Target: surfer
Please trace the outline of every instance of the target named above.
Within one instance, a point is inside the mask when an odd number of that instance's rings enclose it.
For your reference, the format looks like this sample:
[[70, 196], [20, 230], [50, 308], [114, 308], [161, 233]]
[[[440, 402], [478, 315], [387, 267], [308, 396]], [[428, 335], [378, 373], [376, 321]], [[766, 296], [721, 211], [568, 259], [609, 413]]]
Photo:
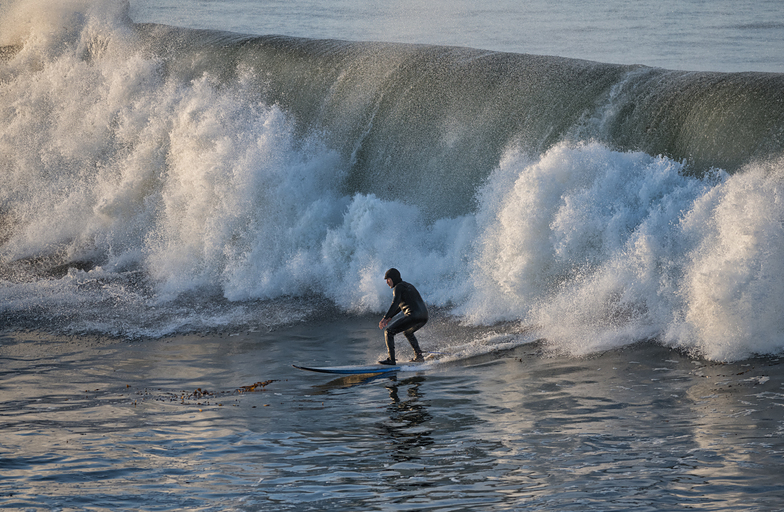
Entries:
[[[400, 273], [397, 269], [391, 268], [385, 273], [384, 277], [388, 285], [393, 291], [393, 301], [386, 314], [379, 323], [379, 328], [384, 330], [386, 346], [388, 351], [389, 358], [378, 362], [381, 364], [396, 365], [394, 337], [402, 331], [413, 348], [415, 355], [411, 362], [422, 362], [424, 358], [414, 333], [428, 322], [428, 313], [427, 308], [420, 294], [413, 285], [402, 280]], [[394, 321], [391, 320], [402, 310], [403, 316]]]

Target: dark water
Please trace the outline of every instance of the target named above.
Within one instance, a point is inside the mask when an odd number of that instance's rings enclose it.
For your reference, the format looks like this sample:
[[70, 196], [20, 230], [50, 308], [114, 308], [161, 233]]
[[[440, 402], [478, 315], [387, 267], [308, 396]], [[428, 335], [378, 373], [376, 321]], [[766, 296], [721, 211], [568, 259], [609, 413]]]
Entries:
[[[2, 449], [0, 455], [2, 507], [24, 509], [255, 510], [780, 510], [784, 417], [784, 375], [778, 358], [751, 359], [730, 365], [709, 362], [652, 344], [639, 344], [582, 358], [555, 356], [537, 342], [486, 352], [474, 343], [474, 356], [450, 354], [418, 371], [377, 378], [339, 378], [296, 370], [291, 363], [357, 364], [373, 360], [382, 353], [382, 342], [371, 317], [294, 325], [266, 333], [168, 338], [136, 342], [53, 338], [20, 334], [2, 337]], [[421, 340], [431, 350], [452, 327], [437, 318]]]

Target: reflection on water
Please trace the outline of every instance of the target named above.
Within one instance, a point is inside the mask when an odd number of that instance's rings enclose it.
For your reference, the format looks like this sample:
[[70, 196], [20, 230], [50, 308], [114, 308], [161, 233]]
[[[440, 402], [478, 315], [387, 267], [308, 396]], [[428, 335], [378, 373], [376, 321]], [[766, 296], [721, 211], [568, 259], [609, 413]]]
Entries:
[[[95, 345], [2, 342], [0, 346], [0, 383], [5, 399], [0, 405], [4, 438], [0, 450], [0, 495], [7, 507], [61, 509], [94, 507], [175, 510], [183, 509], [268, 511], [344, 510], [517, 510], [576, 511], [724, 509], [777, 510], [784, 486], [780, 476], [784, 471], [784, 372], [775, 357], [732, 364], [705, 363], [654, 345], [644, 345], [579, 359], [556, 357], [528, 347], [437, 365], [416, 373], [331, 378], [291, 368], [290, 363], [308, 346], [321, 361], [340, 349], [351, 360], [370, 359], [361, 353], [370, 343], [359, 335], [354, 346], [305, 337], [297, 326], [295, 350], [267, 338], [173, 339], [153, 343]], [[197, 388], [212, 390], [210, 400], [188, 397]], [[241, 385], [270, 381], [247, 392]]]
[[[428, 412], [420, 387], [425, 381], [425, 377], [420, 376], [405, 379], [398, 382], [397, 376], [392, 376], [389, 383], [385, 385], [390, 397], [391, 401], [387, 408], [390, 420], [379, 424], [380, 431], [392, 441], [393, 449], [392, 458], [397, 462], [411, 462], [421, 459], [420, 451], [434, 443], [428, 423], [432, 416]], [[402, 400], [400, 396], [401, 388], [405, 393]]]
[[[501, 462], [519, 465], [519, 471], [504, 474], [507, 484], [523, 490], [529, 506], [546, 506], [555, 494], [567, 495], [580, 502], [598, 506], [598, 497], [619, 507], [638, 508], [643, 504], [669, 510], [700, 508], [712, 510], [711, 504], [721, 503], [732, 509], [748, 509], [749, 491], [755, 494], [760, 510], [776, 510], [771, 504], [784, 487], [769, 471], [784, 469], [781, 457], [784, 396], [767, 387], [773, 374], [782, 388], [781, 368], [777, 359], [733, 364], [706, 363], [660, 347], [645, 345], [574, 360], [558, 358], [508, 360], [480, 384], [488, 406], [479, 412], [492, 432], [485, 435], [506, 440]], [[516, 364], [525, 374], [525, 379], [515, 378], [510, 366]], [[535, 478], [547, 480], [547, 489], [537, 488]]]

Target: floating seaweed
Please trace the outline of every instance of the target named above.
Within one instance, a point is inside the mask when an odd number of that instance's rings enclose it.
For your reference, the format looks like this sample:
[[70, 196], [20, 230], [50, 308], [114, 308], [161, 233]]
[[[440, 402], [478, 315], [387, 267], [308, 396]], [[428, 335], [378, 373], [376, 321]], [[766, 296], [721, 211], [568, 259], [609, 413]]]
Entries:
[[265, 381], [260, 381], [248, 386], [242, 386], [236, 391], [243, 392], [250, 392], [254, 391], [259, 387], [264, 388], [269, 384], [278, 380], [267, 380]]

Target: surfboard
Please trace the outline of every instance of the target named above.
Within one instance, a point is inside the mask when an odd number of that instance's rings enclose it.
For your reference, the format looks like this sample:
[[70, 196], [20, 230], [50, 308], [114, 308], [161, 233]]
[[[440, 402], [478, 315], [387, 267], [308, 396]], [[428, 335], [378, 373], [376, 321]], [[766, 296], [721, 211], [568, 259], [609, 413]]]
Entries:
[[[374, 364], [368, 365], [357, 365], [324, 367], [311, 367], [298, 365], [294, 364], [293, 367], [303, 370], [324, 373], [340, 374], [349, 375], [389, 373], [399, 371], [414, 371], [416, 366], [422, 363], [414, 362], [409, 362], [405, 364], [389, 365]], [[442, 354], [441, 352], [423, 352], [425, 356], [426, 361], [431, 360]]]
[[400, 371], [403, 367], [403, 365], [387, 365], [376, 364], [372, 365], [354, 365], [344, 366], [322, 367], [311, 367], [296, 365], [291, 365], [296, 368], [308, 371], [337, 374], [362, 374], [385, 373]]

